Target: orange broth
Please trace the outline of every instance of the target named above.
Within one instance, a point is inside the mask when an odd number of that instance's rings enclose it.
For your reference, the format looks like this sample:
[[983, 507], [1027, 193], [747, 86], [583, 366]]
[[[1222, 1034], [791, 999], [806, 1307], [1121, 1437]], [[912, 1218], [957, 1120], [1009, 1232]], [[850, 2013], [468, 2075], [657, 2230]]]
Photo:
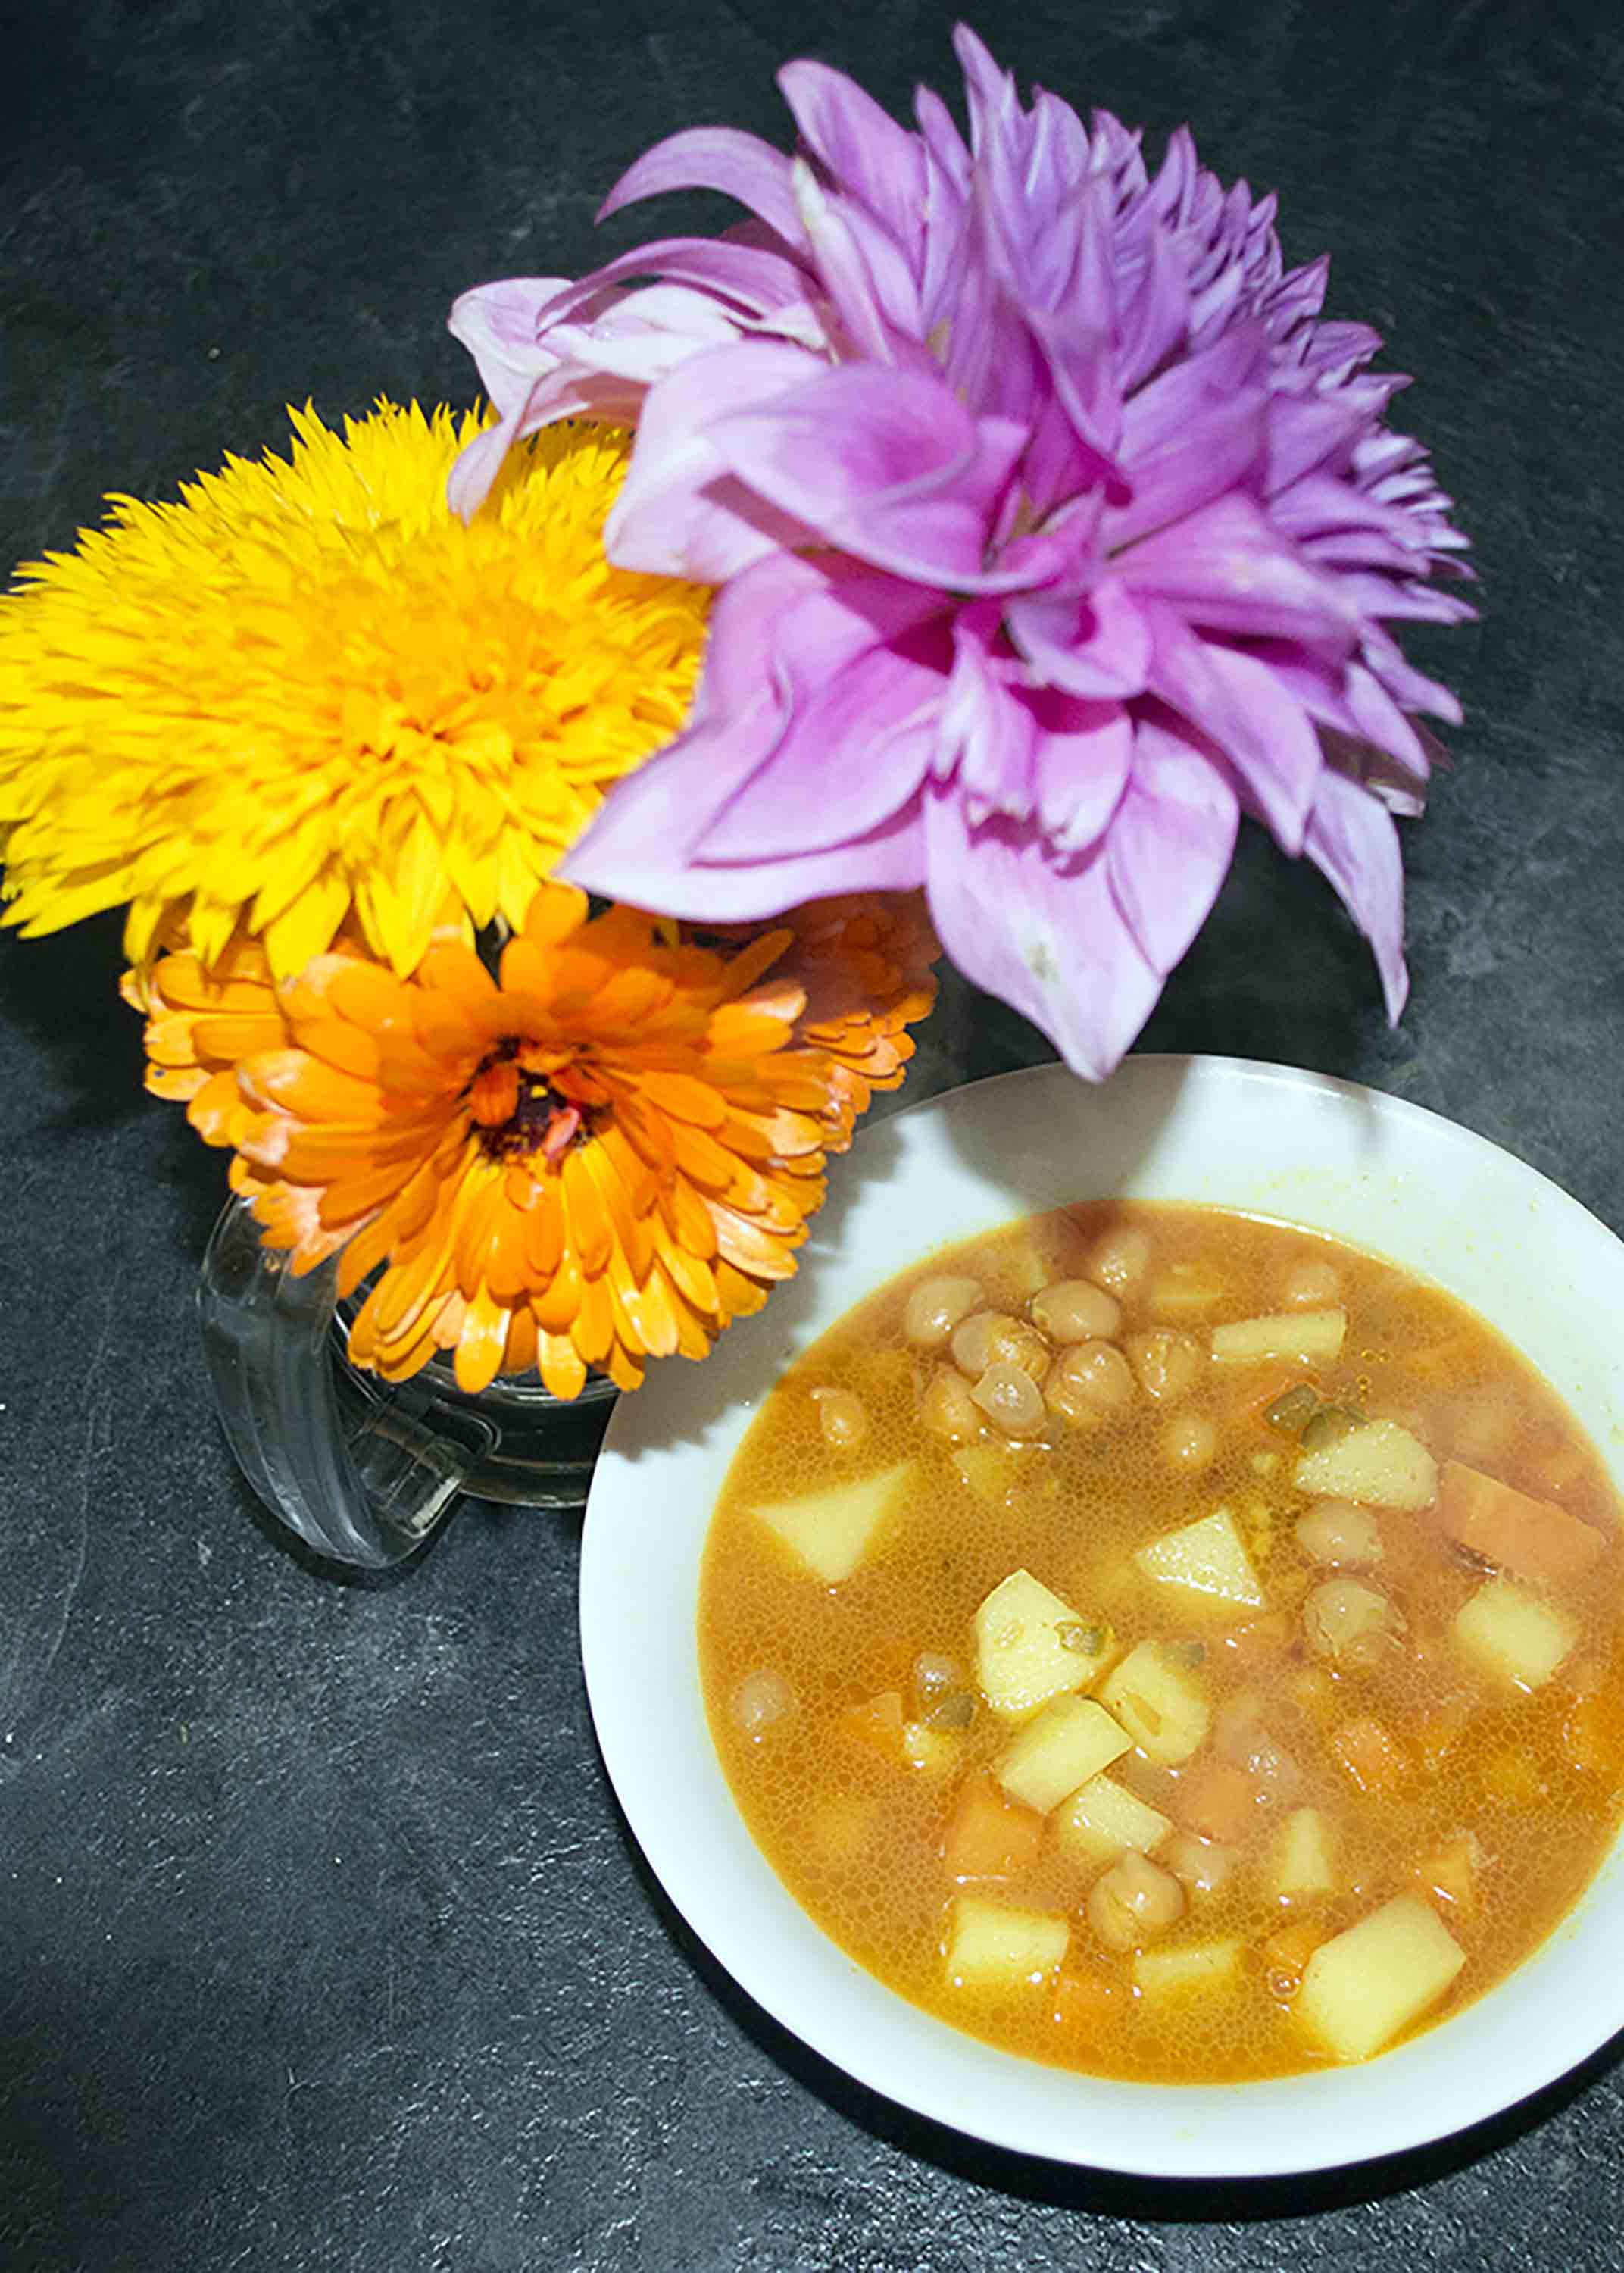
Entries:
[[[895, 1992], [954, 2025], [1013, 2052], [1111, 2077], [1179, 2083], [1260, 2079], [1347, 2058], [1304, 2022], [1302, 1983], [1319, 1947], [1401, 1895], [1440, 1919], [1464, 1962], [1390, 2041], [1444, 2018], [1515, 1968], [1552, 1932], [1598, 1867], [1624, 1807], [1624, 1621], [1620, 1620], [1620, 1507], [1598, 1457], [1552, 1391], [1491, 1328], [1449, 1296], [1374, 1257], [1286, 1226], [1209, 1209], [1115, 1203], [1065, 1209], [936, 1255], [847, 1314], [776, 1387], [732, 1464], [703, 1561], [698, 1638], [711, 1727], [730, 1784], [758, 1844], [796, 1898], [838, 1945]], [[1060, 1836], [1073, 1798], [1044, 1808], [1010, 1798], [997, 1771], [1037, 1714], [996, 1710], [978, 1684], [977, 1607], [1014, 1572], [1028, 1571], [1066, 1606], [1066, 1645], [1104, 1652], [1073, 1695], [1099, 1698], [1113, 1668], [1149, 1641], [1198, 1692], [1209, 1723], [1186, 1758], [1168, 1763], [1134, 1745], [1104, 1772], [1171, 1827], [1150, 1849], [1151, 1884], [1180, 1914], [1142, 1931], [1096, 1886], [1117, 1863]], [[921, 1348], [904, 1332], [909, 1289], [954, 1275], [977, 1280], [984, 1306], [1024, 1322], [1048, 1284], [1112, 1279], [1121, 1317], [1104, 1340], [1140, 1351], [1131, 1399], [1111, 1412], [1054, 1410], [1020, 1442], [977, 1413], [977, 1436], [951, 1443], [920, 1418], [932, 1381], [955, 1369], [951, 1347]], [[1403, 1509], [1329, 1494], [1330, 1521], [1381, 1559], [1320, 1560], [1297, 1529], [1328, 1497], [1297, 1486], [1299, 1463], [1381, 1421], [1419, 1444], [1441, 1474], [1429, 1504]], [[832, 1585], [808, 1567], [760, 1511], [912, 1462], [852, 1574]], [[1134, 1552], [1223, 1511], [1263, 1599], [1242, 1603], [1146, 1576]], [[1509, 1588], [1560, 1661], [1524, 1681], [1466, 1646], [1454, 1622], [1477, 1594]], [[1314, 1307], [1346, 1314], [1336, 1355], [1222, 1362], [1211, 1354], [1216, 1329]], [[1051, 1921], [1046, 1949], [1004, 1979], [954, 1969], [965, 1902]], [[1284, 1823], [1311, 1815], [1330, 1885], [1283, 1892]], [[1534, 1576], [1501, 1566], [1478, 1503], [1523, 1519], [1535, 1502]], [[1148, 1395], [1156, 1354], [1134, 1336], [1183, 1336], [1197, 1353], [1188, 1385]], [[861, 1400], [861, 1442], [829, 1443], [827, 1389]], [[1167, 1953], [1221, 1950], [1209, 1978], [1156, 1966]], [[1137, 1244], [1149, 1258], [1129, 1284], [1111, 1266]], [[1348, 1609], [1379, 1624], [1346, 1639]], [[1052, 1341], [1027, 1371], [1066, 1356]]]

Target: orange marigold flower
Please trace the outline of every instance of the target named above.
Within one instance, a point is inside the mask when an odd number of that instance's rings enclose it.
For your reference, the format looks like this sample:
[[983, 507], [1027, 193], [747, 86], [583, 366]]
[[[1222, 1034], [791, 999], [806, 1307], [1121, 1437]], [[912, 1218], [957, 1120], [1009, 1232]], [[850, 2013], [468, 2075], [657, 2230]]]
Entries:
[[[350, 1355], [391, 1379], [407, 1378], [438, 1352], [453, 1352], [459, 1385], [477, 1392], [499, 1373], [537, 1369], [553, 1394], [576, 1395], [592, 1368], [635, 1387], [648, 1355], [701, 1355], [730, 1320], [760, 1308], [772, 1282], [791, 1274], [808, 1219], [822, 1199], [825, 1152], [843, 1143], [870, 1088], [894, 1085], [909, 1047], [902, 1022], [929, 1007], [929, 986], [915, 972], [917, 919], [845, 911], [710, 949], [624, 907], [591, 919], [579, 891], [547, 884], [501, 956], [499, 981], [462, 943], [441, 940], [408, 980], [355, 949], [326, 954], [277, 986], [251, 941], [207, 973], [190, 953], [161, 956], [146, 980], [150, 1088], [184, 1099], [207, 1141], [236, 1147], [231, 1182], [251, 1200], [266, 1237], [304, 1272], [339, 1251], [341, 1294], [371, 1281], [350, 1332]], [[857, 990], [865, 966], [879, 985], [865, 1032]], [[829, 1040], [815, 1042], [805, 1021], [814, 1000]]]
[[828, 1054], [834, 1067], [830, 1108], [825, 1116], [827, 1149], [842, 1152], [849, 1144], [857, 1120], [867, 1108], [875, 1091], [898, 1089], [916, 1046], [907, 1029], [930, 1015], [937, 992], [932, 966], [942, 951], [927, 916], [923, 895], [860, 894], [819, 900], [787, 912], [781, 919], [795, 936], [786, 966], [805, 987], [807, 999], [798, 1031], [808, 1045]]

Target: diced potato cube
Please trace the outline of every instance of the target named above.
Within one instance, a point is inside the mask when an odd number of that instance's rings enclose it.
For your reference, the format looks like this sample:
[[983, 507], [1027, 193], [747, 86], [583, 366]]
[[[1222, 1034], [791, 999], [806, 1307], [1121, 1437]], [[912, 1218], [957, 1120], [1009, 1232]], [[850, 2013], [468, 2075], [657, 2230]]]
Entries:
[[1243, 1942], [1239, 1936], [1227, 1936], [1196, 1944], [1138, 1952], [1132, 1962], [1134, 1984], [1142, 1994], [1164, 2000], [1231, 1989], [1239, 1974]]
[[1373, 1421], [1358, 1425], [1337, 1440], [1298, 1459], [1293, 1479], [1298, 1489], [1318, 1497], [1349, 1499], [1362, 1504], [1412, 1511], [1430, 1506], [1436, 1494], [1437, 1469], [1432, 1454], [1412, 1433], [1391, 1421]]
[[975, 1617], [977, 1683], [991, 1709], [1008, 1718], [1026, 1718], [1053, 1697], [1090, 1688], [1113, 1654], [1111, 1632], [1103, 1621], [1088, 1621], [1024, 1568], [1013, 1573], [981, 1603]]
[[952, 1453], [953, 1463], [975, 1497], [986, 1506], [1001, 1509], [1014, 1504], [1013, 1495], [1022, 1482], [1035, 1474], [1048, 1449], [1041, 1445], [994, 1441], [962, 1445]]
[[1172, 1264], [1152, 1280], [1146, 1301], [1150, 1316], [1160, 1323], [1182, 1324], [1205, 1318], [1225, 1293], [1224, 1282], [1216, 1272], [1201, 1263], [1183, 1262]]
[[1178, 1589], [1191, 1607], [1209, 1607], [1224, 1613], [1235, 1608], [1261, 1609], [1265, 1598], [1254, 1568], [1231, 1513], [1221, 1507], [1207, 1516], [1156, 1539], [1136, 1551], [1132, 1559], [1144, 1576], [1159, 1585]]
[[1338, 1884], [1331, 1825], [1321, 1809], [1308, 1806], [1293, 1810], [1280, 1827], [1273, 1870], [1273, 1891], [1283, 1900], [1333, 1892]]
[[963, 1745], [962, 1737], [917, 1722], [905, 1722], [901, 1732], [901, 1752], [904, 1760], [932, 1776], [943, 1776], [955, 1772], [962, 1759]]
[[1211, 1357], [1216, 1364], [1252, 1364], [1271, 1360], [1299, 1361], [1313, 1364], [1330, 1363], [1339, 1355], [1346, 1331], [1346, 1311], [1339, 1307], [1261, 1316], [1215, 1327], [1211, 1338]]
[[1456, 1645], [1478, 1669], [1523, 1689], [1532, 1690], [1545, 1684], [1575, 1645], [1578, 1631], [1576, 1620], [1508, 1580], [1493, 1579], [1479, 1589], [1458, 1612], [1451, 1628]]
[[812, 1574], [833, 1587], [848, 1579], [864, 1560], [882, 1525], [900, 1502], [917, 1475], [916, 1463], [909, 1459], [868, 1476], [787, 1501], [758, 1506], [753, 1512], [776, 1534]]
[[1070, 1930], [1064, 1917], [994, 1902], [977, 1896], [960, 1895], [954, 1902], [946, 1958], [947, 1977], [955, 1986], [1009, 1987], [1042, 1984], [1052, 1976], [1065, 1956]]
[[1148, 1641], [1140, 1645], [1116, 1668], [1099, 1691], [1103, 1701], [1147, 1757], [1161, 1765], [1176, 1766], [1194, 1753], [1207, 1734], [1211, 1712], [1201, 1687], [1157, 1643]]
[[1401, 1894], [1319, 1947], [1308, 1962], [1293, 2009], [1317, 2043], [1339, 2060], [1356, 2061], [1369, 2058], [1441, 1999], [1465, 1962], [1464, 1954], [1431, 1907], [1416, 1896]]
[[994, 1774], [1011, 1797], [1044, 1814], [1130, 1749], [1133, 1741], [1104, 1707], [1090, 1699], [1068, 1695], [1052, 1699], [994, 1763]]
[[1097, 1775], [1074, 1794], [1053, 1815], [1057, 1843], [1070, 1858], [1087, 1867], [1111, 1863], [1130, 1849], [1148, 1856], [1155, 1852], [1173, 1829], [1169, 1818], [1107, 1775]]

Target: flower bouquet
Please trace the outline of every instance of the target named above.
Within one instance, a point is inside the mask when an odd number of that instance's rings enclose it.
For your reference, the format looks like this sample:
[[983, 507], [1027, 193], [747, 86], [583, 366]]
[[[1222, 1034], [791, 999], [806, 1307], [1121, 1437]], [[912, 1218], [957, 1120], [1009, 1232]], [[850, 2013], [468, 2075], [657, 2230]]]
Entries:
[[0, 827], [8, 920], [34, 934], [125, 906], [126, 995], [146, 1016], [149, 1084], [225, 1150], [237, 1207], [294, 1279], [330, 1268], [355, 1365], [395, 1384], [446, 1366], [467, 1397], [513, 1376], [568, 1401], [595, 1377], [634, 1389], [649, 1357], [696, 1356], [792, 1270], [826, 1175], [874, 1092], [901, 1082], [939, 953], [1037, 1023], [1080, 1075], [1109, 1075], [1213, 905], [1245, 814], [1327, 874], [1373, 949], [1391, 1016], [1405, 994], [1398, 816], [1418, 812], [1434, 748], [1417, 714], [1457, 717], [1453, 697], [1404, 661], [1394, 626], [1463, 618], [1462, 546], [1422, 448], [1383, 423], [1401, 379], [1371, 371], [1376, 334], [1320, 317], [1328, 264], [1285, 269], [1269, 199], [1217, 184], [1180, 130], [1153, 173], [1134, 132], [1039, 91], [1029, 102], [961, 28], [968, 137], [928, 90], [905, 130], [837, 71], [798, 61], [779, 80], [800, 139], [794, 156], [725, 127], [680, 131], [632, 165], [603, 211], [680, 187], [724, 191], [752, 216], [717, 238], [656, 238], [583, 278], [515, 279], [471, 289], [452, 311], [491, 408], [461, 417], [385, 404], [336, 432], [306, 409], [287, 458], [231, 459], [165, 505], [115, 498], [108, 526], [22, 573], [0, 605]]

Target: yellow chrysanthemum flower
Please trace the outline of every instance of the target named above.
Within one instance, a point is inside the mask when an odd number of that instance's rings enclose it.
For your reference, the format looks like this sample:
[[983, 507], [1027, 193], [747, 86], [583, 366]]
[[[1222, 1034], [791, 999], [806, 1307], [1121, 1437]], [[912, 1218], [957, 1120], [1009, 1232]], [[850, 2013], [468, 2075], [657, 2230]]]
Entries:
[[27, 566], [0, 603], [0, 833], [9, 922], [38, 934], [127, 901], [126, 950], [145, 964], [158, 941], [184, 941], [209, 965], [243, 932], [259, 937], [274, 975], [290, 975], [329, 945], [345, 919], [402, 975], [421, 962], [452, 890], [475, 926], [522, 923], [535, 891], [614, 782], [680, 729], [699, 669], [709, 596], [702, 588], [610, 567], [601, 532], [626, 469], [630, 438], [599, 427], [555, 427], [512, 456], [494, 492], [467, 527], [445, 506], [445, 476], [481, 421], [383, 403], [338, 434], [309, 410], [290, 413], [296, 436], [288, 459], [230, 460], [162, 506], [115, 497], [108, 527], [82, 534], [76, 551]]

